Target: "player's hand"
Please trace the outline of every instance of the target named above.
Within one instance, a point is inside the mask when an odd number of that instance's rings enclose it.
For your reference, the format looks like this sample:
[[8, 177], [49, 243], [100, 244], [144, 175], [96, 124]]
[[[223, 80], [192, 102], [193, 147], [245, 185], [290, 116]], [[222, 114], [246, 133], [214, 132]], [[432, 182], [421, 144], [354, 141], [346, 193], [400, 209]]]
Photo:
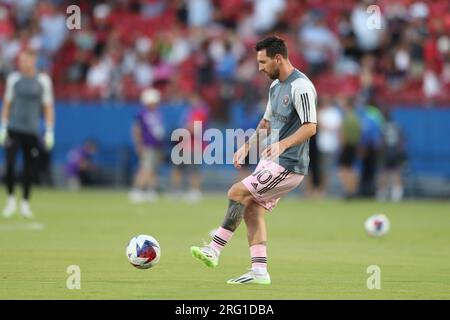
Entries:
[[4, 146], [6, 141], [7, 135], [7, 130], [6, 126], [2, 124], [0, 127], [0, 145], [3, 146]]
[[48, 151], [49, 151], [53, 148], [54, 144], [54, 134], [53, 130], [49, 129], [48, 128], [45, 132], [44, 139], [45, 146]]
[[247, 144], [245, 144], [234, 153], [233, 162], [235, 168], [241, 168], [241, 165], [244, 164], [245, 159], [249, 151], [249, 146], [248, 148]]
[[277, 142], [270, 145], [265, 149], [263, 151], [261, 155], [262, 159], [273, 161], [279, 157], [286, 149], [286, 146], [281, 142]]

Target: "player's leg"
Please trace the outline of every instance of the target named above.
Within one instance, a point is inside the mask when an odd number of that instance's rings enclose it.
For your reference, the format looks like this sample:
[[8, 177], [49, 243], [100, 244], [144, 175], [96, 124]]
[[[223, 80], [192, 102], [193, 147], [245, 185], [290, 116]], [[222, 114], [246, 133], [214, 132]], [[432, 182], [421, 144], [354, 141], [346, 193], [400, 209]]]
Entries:
[[148, 164], [144, 174], [145, 179], [143, 185], [146, 190], [145, 195], [145, 201], [153, 201], [157, 200], [158, 196], [157, 191], [158, 183], [158, 172], [160, 164], [162, 161], [162, 152], [156, 148], [151, 147], [153, 148], [149, 148]]
[[148, 201], [153, 201], [157, 200], [158, 196], [156, 189], [157, 179], [155, 171], [153, 167], [149, 170], [146, 170], [144, 175], [145, 175], [144, 187], [145, 193], [145, 200]]
[[186, 200], [193, 203], [196, 202], [200, 201], [202, 197], [202, 191], [201, 193], [202, 185], [202, 177], [201, 166], [197, 164], [191, 164], [187, 165], [189, 181], [189, 190], [186, 196]]
[[19, 139], [16, 134], [9, 131], [5, 144], [5, 151], [6, 173], [5, 178], [7, 194], [7, 202], [4, 208], [3, 212], [3, 216], [6, 218], [10, 217], [15, 212], [17, 208], [16, 201], [14, 193], [15, 189], [15, 166], [17, 153], [20, 145]]
[[393, 179], [392, 188], [392, 192], [391, 197], [394, 202], [398, 202], [402, 200], [404, 192], [403, 181], [402, 182], [401, 168], [397, 167], [392, 170], [392, 181]]
[[244, 220], [247, 227], [247, 235], [251, 258], [252, 267], [250, 271], [239, 277], [231, 279], [226, 282], [229, 284], [270, 284], [270, 277], [267, 271], [267, 249], [266, 245], [267, 241], [267, 235], [265, 217], [266, 209], [255, 201], [250, 201], [248, 204], [244, 213]]
[[137, 193], [139, 199], [135, 202], [140, 202], [140, 200], [145, 201], [153, 201], [157, 200], [158, 196], [156, 192], [155, 183], [155, 173], [153, 169], [149, 168], [140, 168], [137, 178], [137, 182], [133, 192]]
[[243, 218], [245, 207], [250, 201], [252, 196], [251, 194], [242, 182], [240, 182], [233, 185], [228, 192], [228, 199], [229, 201], [228, 208], [221, 226], [215, 231], [212, 241], [206, 246], [200, 248], [195, 246], [191, 247], [191, 253], [194, 257], [203, 262], [206, 266], [211, 267], [217, 266], [220, 254], [225, 245], [231, 240], [233, 234], [240, 224]]
[[335, 157], [333, 152], [321, 152], [320, 155], [321, 160], [320, 163], [320, 168], [322, 180], [322, 186], [321, 195], [322, 197], [327, 195], [332, 175], [333, 175], [334, 171], [333, 166], [334, 168]]
[[376, 197], [378, 201], [386, 201], [388, 198], [388, 193], [389, 193], [388, 189], [389, 174], [388, 176], [389, 171], [384, 168], [382, 168], [379, 173], [377, 183], [377, 192]]
[[267, 271], [267, 251], [266, 246], [267, 236], [265, 220], [265, 210], [272, 211], [280, 199], [299, 185], [305, 176], [290, 171], [276, 163], [271, 161], [265, 161], [252, 175], [243, 180], [243, 183], [250, 192], [252, 196], [246, 204], [246, 209], [244, 215], [244, 219], [247, 227], [248, 239], [252, 261], [252, 269], [248, 272], [234, 279], [230, 279], [227, 283], [232, 284], [270, 284], [270, 277]]
[[32, 218], [33, 214], [30, 208], [29, 201], [31, 194], [31, 190], [34, 176], [36, 172], [39, 155], [38, 140], [37, 136], [31, 135], [26, 135], [23, 139], [22, 149], [24, 157], [24, 166], [22, 186], [23, 190], [23, 195], [20, 207], [20, 211], [21, 215], [27, 218]]
[[181, 164], [178, 166], [173, 165], [170, 174], [170, 184], [171, 184], [170, 188], [169, 197], [175, 200], [179, 200], [180, 196], [181, 198], [183, 183], [183, 174], [182, 170], [184, 170], [184, 166], [186, 166], [186, 164]]
[[356, 158], [356, 147], [352, 145], [344, 145], [339, 161], [340, 165], [338, 174], [342, 184], [344, 191], [344, 198], [349, 199], [356, 195], [358, 186], [358, 174], [353, 168], [353, 164]]
[[144, 149], [139, 156], [139, 166], [134, 178], [133, 186], [132, 190], [128, 193], [129, 200], [133, 203], [141, 203], [145, 201], [145, 194], [144, 189], [149, 180], [148, 173], [150, 167], [149, 160], [150, 162], [149, 155], [149, 150]]
[[135, 175], [134, 182], [134, 187], [139, 189], [143, 188], [146, 179], [145, 174], [145, 169], [141, 162]]
[[249, 204], [248, 204], [244, 213], [244, 221], [246, 225], [247, 229], [247, 236], [249, 247], [256, 245], [264, 244], [265, 245], [267, 241], [267, 235], [265, 219], [265, 215], [266, 209], [256, 202], [251, 200]]

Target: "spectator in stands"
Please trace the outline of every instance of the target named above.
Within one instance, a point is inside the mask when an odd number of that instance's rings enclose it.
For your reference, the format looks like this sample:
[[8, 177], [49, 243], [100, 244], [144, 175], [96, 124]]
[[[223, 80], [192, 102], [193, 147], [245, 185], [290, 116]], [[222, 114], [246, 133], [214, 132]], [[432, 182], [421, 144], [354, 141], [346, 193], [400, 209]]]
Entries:
[[224, 52], [220, 60], [216, 64], [215, 70], [217, 75], [219, 79], [226, 81], [230, 81], [234, 80], [235, 75], [237, 66], [237, 59], [232, 51], [232, 44], [227, 40], [224, 45]]
[[88, 73], [89, 67], [89, 54], [87, 50], [77, 49], [75, 55], [73, 62], [68, 69], [66, 75], [66, 81], [74, 83], [83, 83], [86, 81], [86, 77]]
[[5, 39], [5, 41], [0, 44], [2, 51], [2, 58], [6, 73], [11, 72], [14, 68], [15, 63], [21, 51], [26, 48], [31, 48], [36, 49], [32, 45], [35, 41], [38, 36], [32, 32], [32, 29], [28, 27], [24, 27], [24, 28], [16, 30], [15, 36], [9, 39]]
[[10, 18], [9, 13], [7, 9], [3, 7], [0, 7], [0, 41], [4, 41], [12, 37], [14, 33], [14, 27], [13, 23]]
[[8, 44], [10, 44], [15, 32], [13, 22], [12, 22], [7, 9], [3, 7], [0, 7], [0, 75], [4, 78], [11, 72], [14, 66], [11, 62], [17, 53], [18, 52], [14, 52], [8, 56], [7, 51]]
[[56, 5], [48, 1], [42, 3], [42, 14], [40, 18], [40, 23], [42, 42], [42, 50], [49, 54], [53, 54], [57, 52], [62, 45], [64, 41], [67, 34], [68, 30], [66, 26], [66, 17], [59, 9]]
[[4, 3], [8, 5], [15, 5], [15, 10], [11, 13], [14, 13], [14, 19], [15, 21], [19, 27], [23, 27], [30, 19], [33, 15], [36, 10], [36, 5], [37, 7], [38, 1], [36, 0], [22, 1], [18, 1], [10, 0], [8, 4], [7, 2], [9, 1], [1, 1]]
[[[183, 86], [201, 91], [206, 86], [219, 86], [223, 78], [229, 79], [235, 69], [233, 81], [240, 80], [241, 65], [246, 66], [249, 59], [241, 55], [239, 45], [250, 46], [259, 33], [272, 32], [292, 34], [299, 22], [306, 22], [292, 42], [304, 56], [306, 61], [299, 57], [299, 64], [315, 72], [328, 71], [318, 84], [337, 75], [359, 75], [363, 56], [368, 53], [374, 54], [377, 67], [372, 73], [377, 86], [384, 86], [382, 100], [435, 101], [448, 101], [447, 78], [448, 50], [447, 19], [448, 1], [385, 1], [377, 3], [381, 11], [366, 12], [373, 1], [355, 0], [337, 5], [322, 1], [317, 3], [281, 0], [251, 0], [130, 1], [95, 2], [85, 0], [77, 2], [82, 9], [82, 30], [67, 32], [64, 23], [65, 16], [59, 1], [16, 1], [9, 0], [0, 9], [0, 73], [7, 74], [19, 51], [26, 46], [39, 51], [38, 65], [50, 71], [61, 90], [57, 90], [58, 99], [72, 97], [74, 90], [80, 92], [83, 98], [115, 98], [138, 99], [140, 88], [167, 82], [176, 73]], [[153, 42], [149, 56], [138, 59], [140, 65], [133, 65], [133, 72], [122, 70], [129, 54], [121, 55], [122, 49], [115, 46], [111, 49], [111, 34], [125, 51], [136, 55], [135, 39], [146, 38]], [[88, 64], [92, 66], [84, 80], [78, 83], [79, 65], [73, 68], [74, 45], [88, 52]], [[223, 49], [219, 42], [225, 39], [232, 43], [231, 53], [222, 58]], [[318, 25], [309, 20], [312, 12], [327, 12], [326, 22], [319, 14]], [[349, 81], [343, 81], [336, 86], [325, 86], [329, 94], [346, 86]], [[263, 84], [252, 78], [255, 91]], [[224, 109], [220, 107], [213, 110], [213, 117]], [[415, 92], [414, 96], [403, 94], [409, 90]], [[424, 87], [419, 93], [423, 79]], [[378, 17], [381, 23], [376, 25]]]
[[120, 99], [123, 95], [123, 85], [122, 81], [123, 73], [121, 66], [122, 54], [120, 44], [116, 41], [112, 34], [110, 43], [104, 54], [100, 59], [96, 60], [90, 68], [87, 74], [87, 83], [90, 88], [98, 91], [102, 98], [107, 99]]
[[[428, 14], [428, 10], [426, 6], [421, 5], [417, 6], [414, 4], [410, 6], [407, 17], [408, 23], [404, 25], [403, 32], [403, 37], [407, 42], [409, 48], [410, 62], [411, 66], [409, 70], [409, 76], [413, 79], [420, 78], [423, 74], [425, 68], [425, 64], [424, 62], [425, 58], [424, 54], [426, 51], [424, 47], [425, 46], [425, 42], [429, 35], [427, 27], [427, 23], [425, 19]], [[396, 44], [390, 43], [394, 46]]]
[[89, 186], [98, 185], [100, 182], [100, 172], [93, 159], [97, 151], [97, 143], [93, 140], [89, 139], [81, 146], [77, 146], [71, 149], [68, 154], [65, 166], [65, 173], [69, 189], [74, 191], [79, 190], [83, 186]]
[[153, 44], [152, 40], [146, 37], [141, 37], [135, 40], [134, 50], [128, 50], [123, 60], [121, 68], [125, 74], [131, 74], [134, 84], [141, 88], [149, 87], [153, 84], [154, 76], [153, 68], [149, 61], [150, 52]]
[[324, 13], [320, 11], [312, 11], [305, 24], [301, 29], [299, 33], [299, 38], [302, 52], [308, 64], [308, 75], [314, 76], [322, 72], [327, 71], [337, 58], [340, 48], [339, 42], [338, 42], [336, 37], [326, 26]]
[[171, 66], [175, 66], [180, 64], [190, 57], [194, 44], [190, 40], [183, 31], [178, 28], [174, 27], [173, 29], [168, 32], [168, 37], [169, 50], [170, 50], [164, 60]]
[[354, 63], [360, 60], [361, 53], [357, 46], [355, 33], [354, 33], [350, 19], [350, 13], [346, 11], [346, 12], [342, 13], [339, 20], [337, 27], [337, 34], [339, 38], [339, 42], [342, 49], [342, 55], [344, 59], [350, 60]]
[[211, 85], [214, 81], [214, 62], [212, 58], [208, 53], [209, 40], [205, 40], [200, 43], [199, 48], [195, 53], [193, 57], [195, 70], [197, 70], [196, 74], [194, 75], [194, 79], [187, 79], [190, 83], [194, 82], [200, 86], [204, 86]]
[[108, 82], [111, 71], [111, 67], [107, 60], [103, 60], [101, 59], [95, 58], [92, 63], [87, 73], [87, 85], [92, 88], [100, 90], [103, 92], [106, 88], [106, 83]]
[[87, 51], [91, 53], [94, 51], [97, 44], [97, 38], [96, 40], [97, 35], [93, 29], [92, 30], [92, 25], [88, 17], [89, 16], [81, 16], [81, 29], [71, 35], [74, 43], [79, 49]]
[[97, 4], [93, 7], [92, 14], [93, 21], [92, 28], [96, 35], [96, 45], [94, 51], [96, 56], [101, 56], [103, 53], [107, 41], [108, 35], [115, 29], [111, 20], [111, 11], [112, 9], [110, 5], [106, 3]]
[[164, 11], [166, 9], [166, 5], [167, 5], [165, 0], [154, 0], [150, 1], [142, 1], [138, 4], [140, 4], [140, 12], [143, 17], [148, 18], [152, 18], [160, 16]]
[[286, 7], [286, 0], [252, 0], [253, 4], [253, 28], [257, 33], [262, 34], [271, 31], [272, 29], [277, 23], [281, 15]]
[[165, 135], [165, 130], [161, 112], [158, 108], [161, 99], [160, 92], [154, 88], [143, 90], [141, 97], [141, 102], [144, 106], [144, 109], [140, 111], [135, 120], [132, 127], [133, 139], [135, 147], [139, 160], [139, 167], [134, 179], [133, 188], [129, 193], [129, 198], [132, 203], [141, 203], [145, 201], [156, 201], [158, 196], [157, 191], [159, 184], [158, 171], [163, 159], [163, 142]]
[[187, 19], [189, 27], [206, 27], [212, 20], [214, 9], [211, 0], [191, 0], [187, 2]]
[[384, 38], [386, 29], [386, 22], [384, 17], [380, 11], [370, 12], [366, 11], [368, 7], [374, 3], [370, 0], [359, 0], [352, 10], [351, 15], [351, 20], [352, 26], [356, 39], [358, 48], [364, 53], [376, 53], [380, 47]]

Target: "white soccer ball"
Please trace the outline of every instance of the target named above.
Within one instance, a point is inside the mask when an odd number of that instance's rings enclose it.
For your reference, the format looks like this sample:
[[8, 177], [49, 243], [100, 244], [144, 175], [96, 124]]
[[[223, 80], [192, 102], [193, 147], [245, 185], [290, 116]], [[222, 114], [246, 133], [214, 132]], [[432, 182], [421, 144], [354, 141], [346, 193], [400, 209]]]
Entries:
[[365, 223], [365, 228], [367, 232], [370, 236], [379, 237], [383, 236], [388, 233], [388, 232], [390, 228], [390, 222], [386, 215], [382, 214], [374, 214], [367, 219]]
[[151, 236], [147, 235], [139, 235], [132, 238], [127, 246], [126, 251], [126, 255], [129, 262], [135, 267], [139, 269], [148, 269], [155, 266], [159, 262], [161, 254], [160, 246], [156, 239]]

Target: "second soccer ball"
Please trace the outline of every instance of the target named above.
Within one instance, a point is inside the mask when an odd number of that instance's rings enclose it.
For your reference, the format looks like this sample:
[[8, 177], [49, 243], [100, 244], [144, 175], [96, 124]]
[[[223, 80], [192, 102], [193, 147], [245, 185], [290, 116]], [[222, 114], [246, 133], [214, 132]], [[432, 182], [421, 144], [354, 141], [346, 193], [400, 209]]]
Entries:
[[390, 228], [390, 222], [386, 215], [382, 214], [374, 214], [367, 219], [365, 223], [365, 228], [367, 232], [370, 236], [379, 237], [383, 236], [389, 232]]

